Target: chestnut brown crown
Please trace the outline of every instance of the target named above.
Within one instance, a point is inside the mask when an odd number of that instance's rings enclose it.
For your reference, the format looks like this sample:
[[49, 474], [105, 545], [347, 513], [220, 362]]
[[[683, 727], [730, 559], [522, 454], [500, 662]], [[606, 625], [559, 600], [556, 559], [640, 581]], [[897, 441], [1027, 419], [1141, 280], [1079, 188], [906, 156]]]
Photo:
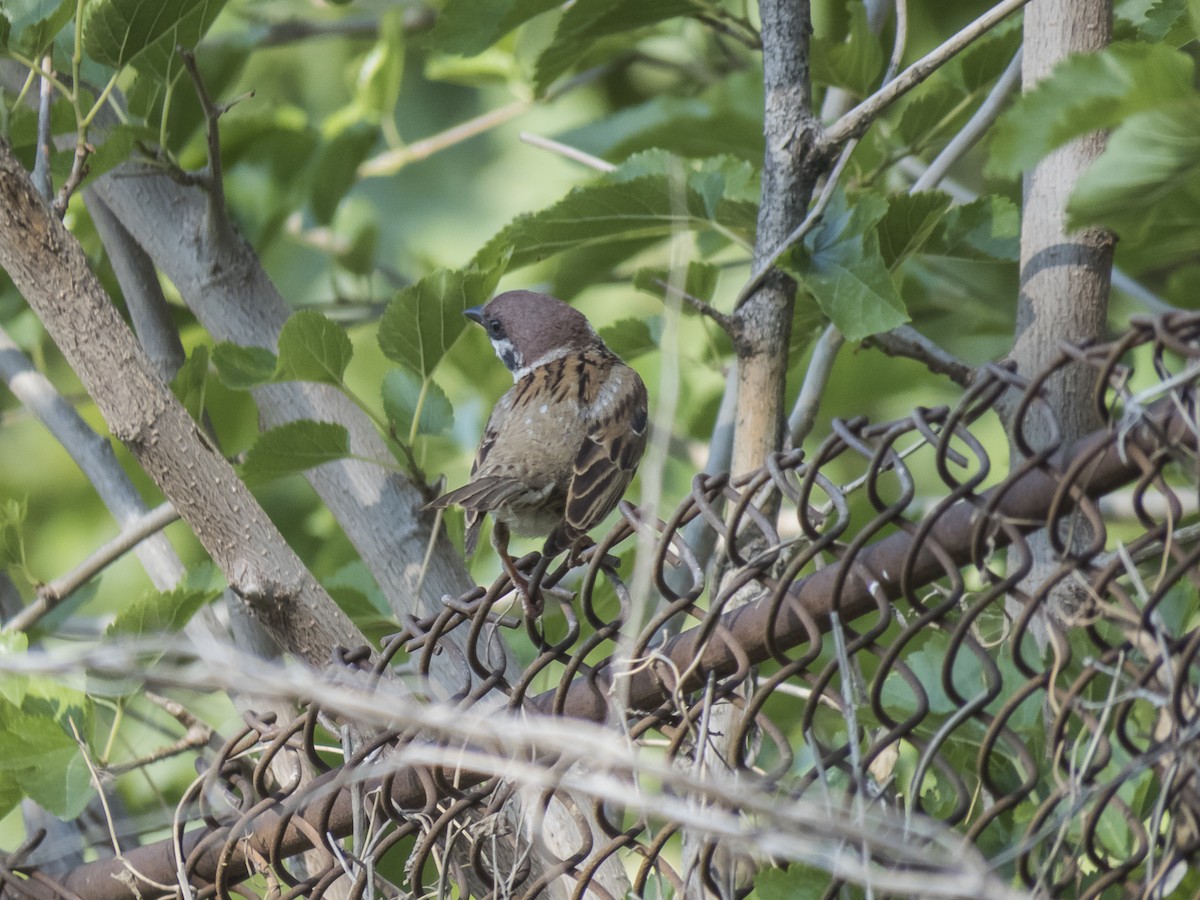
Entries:
[[514, 290], [500, 294], [485, 305], [467, 309], [464, 314], [484, 328], [498, 356], [510, 370], [515, 373], [588, 348], [600, 340], [584, 315], [564, 302], [546, 294], [524, 290]]

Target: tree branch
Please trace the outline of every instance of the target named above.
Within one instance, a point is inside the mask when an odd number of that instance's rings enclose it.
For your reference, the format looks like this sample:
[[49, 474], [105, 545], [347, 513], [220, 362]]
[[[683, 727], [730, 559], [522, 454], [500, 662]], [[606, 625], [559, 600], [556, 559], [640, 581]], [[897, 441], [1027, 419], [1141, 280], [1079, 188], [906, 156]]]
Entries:
[[0, 262], [43, 323], [105, 417], [114, 436], [123, 441], [180, 512], [242, 600], [287, 648], [316, 666], [325, 666], [337, 648], [369, 644], [302, 564], [224, 458], [214, 452], [193, 421], [163, 383], [89, 268], [80, 246], [40, 199], [7, 143], [0, 141]]
[[1004, 0], [938, 47], [903, 71], [894, 79], [827, 128], [823, 137], [824, 151], [831, 153], [847, 141], [862, 135], [871, 124], [897, 100], [924, 81], [947, 61], [994, 27], [1005, 18], [1025, 6], [1031, 0]]

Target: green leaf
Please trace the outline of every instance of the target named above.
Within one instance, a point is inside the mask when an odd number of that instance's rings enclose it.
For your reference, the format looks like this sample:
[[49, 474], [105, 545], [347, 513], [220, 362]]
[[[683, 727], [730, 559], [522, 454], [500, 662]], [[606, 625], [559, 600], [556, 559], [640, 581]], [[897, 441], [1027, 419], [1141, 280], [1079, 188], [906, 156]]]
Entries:
[[179, 631], [199, 609], [220, 594], [220, 590], [199, 590], [180, 587], [173, 590], [162, 592], [153, 591], [146, 594], [139, 600], [123, 608], [106, 630], [106, 636], [126, 635], [141, 636], [163, 632], [173, 633]]
[[899, 135], [907, 146], [923, 146], [963, 109], [963, 97], [960, 92], [941, 81], [927, 85], [920, 94], [907, 103], [902, 110], [896, 127]]
[[379, 138], [379, 129], [375, 126], [361, 121], [351, 123], [339, 131], [321, 147], [317, 157], [312, 184], [311, 204], [315, 218], [322, 224], [327, 224], [331, 221], [340, 201], [356, 182], [358, 165], [369, 155]]
[[338, 424], [308, 420], [297, 420], [264, 432], [247, 452], [243, 470], [247, 477], [267, 479], [298, 473], [322, 464], [350, 456], [349, 435], [345, 427]]
[[1156, 207], [1174, 194], [1196, 184], [1200, 176], [1200, 100], [1194, 97], [1162, 108], [1132, 116], [1111, 135], [1105, 151], [1078, 181], [1068, 205], [1072, 225], [1128, 221], [1129, 215], [1145, 219], [1141, 227], [1147, 227], [1157, 214]]
[[1140, 38], [1148, 42], [1164, 42], [1173, 47], [1179, 47], [1195, 39], [1196, 35], [1188, 21], [1188, 0], [1158, 0], [1146, 11], [1144, 20], [1139, 26], [1138, 30]]
[[5, 3], [2, 18], [11, 23], [7, 29], [1, 24], [0, 29], [5, 32], [1, 47], [14, 42], [18, 51], [28, 57], [39, 57], [73, 17], [77, 5], [75, 0], [21, 0]]
[[535, 69], [534, 82], [536, 92], [541, 95], [560, 76], [573, 69], [584, 55], [593, 51], [600, 39], [622, 35], [654, 25], [669, 19], [702, 12], [705, 8], [695, 0], [577, 0], [565, 9], [551, 43], [538, 59]]
[[561, 5], [561, 0], [447, 0], [441, 11], [429, 41], [441, 51], [470, 56], [482, 52], [512, 30], [531, 18]]
[[865, 4], [860, 0], [848, 3], [849, 19], [846, 34], [835, 37], [817, 37], [812, 42], [812, 75], [817, 82], [841, 87], [860, 95], [869, 94], [882, 72], [885, 59], [880, 37], [870, 29]]
[[799, 863], [794, 863], [784, 868], [767, 868], [760, 870], [754, 879], [754, 889], [747, 900], [816, 900], [824, 895], [830, 880], [828, 873]]
[[73, 722], [81, 737], [86, 737], [91, 729], [92, 706], [87, 697], [78, 691], [63, 687], [48, 679], [30, 679], [28, 694], [20, 705], [0, 699], [0, 780], [13, 779], [24, 795], [30, 797], [59, 818], [70, 819], [78, 816], [92, 796], [91, 780], [78, 744], [69, 730]]
[[938, 191], [900, 194], [889, 198], [888, 210], [877, 226], [881, 254], [887, 268], [893, 271], [906, 259], [919, 251], [931, 236], [950, 207], [951, 199], [948, 194]]
[[613, 161], [620, 161], [635, 153], [658, 148], [679, 156], [693, 159], [729, 155], [760, 166], [763, 158], [762, 118], [763, 90], [760, 73], [753, 71], [733, 72], [697, 96], [659, 95], [643, 103], [624, 107], [605, 117], [568, 130], [556, 138], [568, 145]]
[[852, 208], [840, 190], [831, 202], [821, 223], [808, 237], [802, 247], [792, 252], [794, 272], [827, 316], [849, 341], [859, 341], [871, 335], [892, 329], [908, 321], [908, 316], [880, 250], [878, 233], [875, 227], [884, 217], [888, 208], [887, 201], [879, 195], [868, 193], [858, 196]]
[[23, 565], [25, 561], [23, 526], [27, 513], [26, 501], [13, 498], [0, 499], [0, 568]]
[[[638, 318], [624, 318], [600, 330], [600, 336], [607, 346], [622, 359], [627, 361], [658, 349], [658, 342], [654, 331], [660, 330], [661, 320], [656, 317], [650, 320]], [[652, 330], [651, 323], [659, 327]]]
[[507, 254], [500, 254], [496, 264], [490, 268], [464, 271], [438, 270], [415, 284], [400, 291], [385, 310], [378, 329], [378, 341], [385, 356], [425, 379], [429, 378], [440, 360], [466, 326], [464, 311], [469, 307], [486, 303], [494, 291], [507, 258]]
[[0, 52], [8, 49], [9, 40], [11, 32], [11, 22], [7, 15], [0, 11]]
[[636, 155], [612, 173], [571, 191], [566, 197], [546, 209], [521, 216], [509, 224], [475, 256], [476, 265], [484, 263], [503, 250], [512, 250], [510, 269], [523, 267], [563, 252], [609, 244], [664, 239], [680, 229], [717, 230], [725, 242], [731, 239], [752, 242], [757, 215], [756, 203], [749, 198], [757, 193], [753, 169], [742, 161], [727, 157], [692, 164], [660, 152]]
[[142, 0], [92, 0], [84, 32], [84, 49], [88, 56], [105, 65], [121, 68], [152, 47], [157, 53], [152, 67], [158, 72], [167, 54], [173, 56], [176, 45], [191, 49], [195, 46], [224, 6], [225, 0], [159, 0], [156, 4], [148, 5]]
[[1200, 0], [1187, 0], [1187, 10], [1193, 33], [1200, 35]]
[[929, 255], [986, 260], [1016, 261], [1019, 257], [1019, 240], [1020, 214], [1016, 206], [1006, 198], [989, 194], [967, 204], [951, 208], [925, 245], [924, 252]]
[[1195, 65], [1190, 56], [1160, 44], [1116, 43], [1098, 53], [1077, 55], [1066, 60], [1032, 90], [1022, 95], [997, 123], [986, 172], [999, 177], [1013, 177], [1031, 167], [1048, 152], [1078, 136], [1097, 129], [1115, 126], [1126, 118], [1192, 96]]
[[194, 420], [199, 421], [203, 415], [205, 399], [205, 388], [209, 359], [209, 351], [206, 345], [201, 344], [195, 347], [171, 381], [171, 387], [177, 398]]
[[381, 391], [385, 414], [400, 438], [407, 441], [412, 431], [413, 418], [419, 414], [417, 433], [425, 435], [439, 434], [449, 428], [453, 421], [453, 409], [447, 397], [438, 385], [430, 380], [424, 381], [407, 369], [393, 369], [385, 375]]
[[278, 361], [274, 381], [309, 381], [339, 385], [353, 353], [352, 344], [345, 330], [314, 310], [305, 310], [293, 314], [284, 325], [280, 333]]
[[[5, 673], [0, 675], [0, 699], [17, 706], [21, 705], [26, 694], [30, 680], [28, 676]], [[22, 656], [28, 651], [28, 635], [22, 632], [0, 631], [0, 659], [6, 658], [11, 659]]]
[[247, 390], [272, 380], [277, 367], [277, 357], [268, 349], [256, 346], [242, 346], [227, 342], [221, 342], [212, 351], [212, 359], [221, 382], [228, 387], [235, 390]]

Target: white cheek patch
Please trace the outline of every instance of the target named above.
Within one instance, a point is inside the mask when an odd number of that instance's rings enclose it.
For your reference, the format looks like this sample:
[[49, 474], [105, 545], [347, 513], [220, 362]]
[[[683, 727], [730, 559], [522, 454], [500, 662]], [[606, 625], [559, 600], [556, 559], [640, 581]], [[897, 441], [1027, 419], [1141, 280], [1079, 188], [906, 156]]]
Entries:
[[497, 356], [509, 370], [515, 373], [521, 368], [521, 357], [510, 340], [505, 339], [490, 339]]

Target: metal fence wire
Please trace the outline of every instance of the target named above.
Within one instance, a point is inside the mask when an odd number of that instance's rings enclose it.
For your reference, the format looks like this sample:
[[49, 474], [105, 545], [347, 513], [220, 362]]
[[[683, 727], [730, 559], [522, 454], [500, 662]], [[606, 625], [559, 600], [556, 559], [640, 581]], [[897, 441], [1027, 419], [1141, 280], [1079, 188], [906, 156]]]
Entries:
[[[639, 896], [745, 896], [758, 867], [788, 863], [814, 896], [902, 895], [1148, 897], [1197, 892], [1200, 801], [1197, 697], [1200, 645], [1196, 382], [1200, 372], [1200, 316], [1139, 320], [1112, 342], [1065, 349], [1056, 364], [1029, 383], [1002, 366], [984, 367], [955, 408], [920, 409], [894, 422], [838, 421], [819, 447], [778, 454], [746, 478], [697, 476], [686, 499], [664, 520], [624, 505], [619, 523], [575, 567], [556, 562], [539, 585], [547, 612], [538, 620], [523, 620], [504, 581], [447, 601], [438, 616], [409, 623], [378, 652], [346, 653], [342, 689], [365, 700], [362, 718], [320, 698], [293, 722], [253, 718], [213, 756], [180, 808], [196, 827], [55, 877], [14, 859], [2, 881], [18, 896], [169, 896], [185, 880], [196, 896], [250, 896], [614, 896], [616, 866]], [[1094, 371], [1092, 402], [1105, 427], [1081, 440], [1030, 442], [1026, 423], [1054, 421], [1043, 387], [1067, 368]], [[996, 409], [1018, 422], [1011, 461], [984, 449], [1006, 446]]]

